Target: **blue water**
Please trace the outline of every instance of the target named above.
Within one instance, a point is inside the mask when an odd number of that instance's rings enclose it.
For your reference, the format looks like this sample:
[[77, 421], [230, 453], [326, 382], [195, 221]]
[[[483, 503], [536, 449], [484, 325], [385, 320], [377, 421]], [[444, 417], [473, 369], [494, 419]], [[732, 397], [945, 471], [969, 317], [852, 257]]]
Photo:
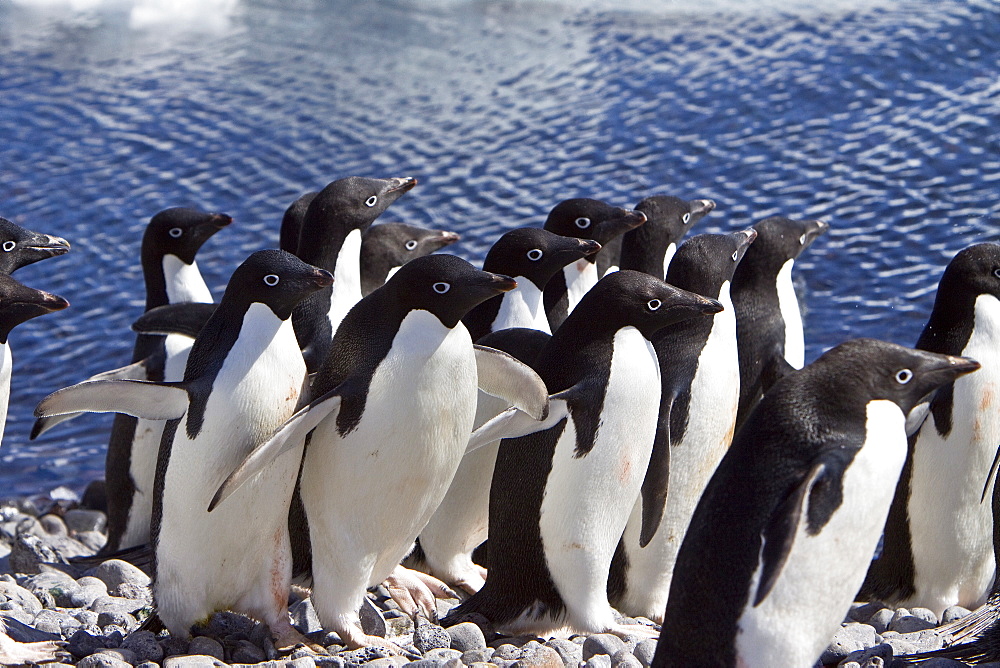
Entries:
[[74, 0], [60, 3], [0, 0], [0, 214], [29, 228], [63, 236], [74, 244], [71, 254], [22, 269], [19, 280], [70, 299], [71, 309], [25, 323], [10, 336], [16, 362], [10, 411], [0, 456], [0, 495], [41, 493], [63, 484], [77, 490], [101, 474], [110, 416], [87, 416], [55, 428], [37, 442], [28, 442], [33, 407], [46, 393], [127, 362], [133, 341], [128, 326], [143, 308], [138, 246], [148, 217], [167, 206], [186, 205], [231, 213], [237, 222], [209, 241], [198, 256], [202, 272], [218, 297], [231, 270], [254, 249], [275, 246], [281, 213], [297, 195], [349, 174], [417, 177], [421, 183], [383, 217], [462, 233], [454, 251], [476, 262], [505, 226], [541, 224], [547, 211], [561, 199], [586, 195], [629, 206], [653, 192], [716, 200], [719, 208], [700, 224], [700, 232], [741, 229], [769, 214], [824, 218], [832, 227], [796, 265], [807, 307], [805, 320], [808, 360], [846, 338], [869, 335], [912, 345], [926, 319], [941, 270], [955, 252], [973, 242], [998, 240], [1000, 200], [1000, 2], [944, 0], [899, 3], [844, 0], [824, 3], [720, 0], [657, 2], [349, 2], [345, 0], [170, 2], [163, 0]]

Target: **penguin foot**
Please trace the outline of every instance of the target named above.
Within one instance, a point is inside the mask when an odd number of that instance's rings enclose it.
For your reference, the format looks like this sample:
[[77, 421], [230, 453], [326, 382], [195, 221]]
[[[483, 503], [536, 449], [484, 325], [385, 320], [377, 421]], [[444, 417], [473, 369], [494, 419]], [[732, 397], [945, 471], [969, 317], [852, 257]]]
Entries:
[[360, 627], [353, 625], [349, 625], [349, 627], [344, 629], [335, 629], [336, 633], [340, 636], [346, 647], [351, 650], [367, 647], [380, 647], [386, 649], [394, 656], [405, 656], [413, 660], [419, 660], [421, 657], [414, 655], [399, 645], [391, 641], [379, 636], [365, 634]]
[[28, 643], [19, 643], [0, 631], [0, 665], [6, 666], [31, 665], [54, 661], [61, 648], [59, 643], [52, 641], [47, 641]]
[[458, 595], [440, 580], [427, 574], [398, 565], [384, 582], [385, 586], [391, 597], [404, 613], [412, 617], [421, 611], [428, 619], [437, 620], [435, 598], [458, 598]]
[[472, 564], [470, 569], [451, 580], [451, 584], [465, 592], [471, 595], [476, 593], [484, 586], [487, 575], [487, 569], [477, 564]]
[[304, 646], [314, 653], [320, 655], [330, 655], [325, 647], [314, 642], [309, 639], [285, 621], [285, 622], [272, 625], [271, 630], [275, 647], [280, 653], [289, 653], [299, 646]]
[[637, 636], [644, 639], [655, 639], [659, 637], [660, 631], [654, 627], [641, 624], [619, 624], [610, 628], [607, 632], [623, 638], [627, 636]]

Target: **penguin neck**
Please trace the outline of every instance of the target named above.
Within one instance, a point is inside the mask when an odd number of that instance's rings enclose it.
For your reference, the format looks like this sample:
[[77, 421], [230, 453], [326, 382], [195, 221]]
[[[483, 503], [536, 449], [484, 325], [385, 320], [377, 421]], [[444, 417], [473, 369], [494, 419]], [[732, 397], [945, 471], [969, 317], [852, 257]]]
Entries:
[[2, 440], [7, 415], [12, 368], [12, 359], [10, 349], [5, 336], [2, 344], [0, 344], [0, 443]]
[[568, 311], [572, 311], [583, 297], [598, 281], [599, 277], [596, 263], [591, 261], [587, 258], [583, 258], [563, 268], [568, 304]]
[[187, 302], [211, 303], [213, 299], [195, 261], [189, 264], [172, 254], [165, 254], [156, 269], [147, 273], [146, 279], [147, 291], [147, 309], [168, 304]]
[[804, 365], [804, 342], [803, 325], [800, 311], [791, 276], [794, 263], [794, 259], [788, 259], [779, 271], [776, 278], [778, 305], [784, 324], [785, 339], [784, 344], [784, 356], [787, 362], [796, 369], [801, 369]]
[[535, 329], [550, 334], [551, 332], [543, 302], [543, 292], [528, 278], [516, 276], [517, 288], [502, 295], [499, 310], [490, 331], [517, 327]]
[[349, 310], [362, 299], [360, 269], [360, 257], [362, 238], [361, 230], [354, 229], [349, 232], [341, 245], [340, 250], [335, 260], [332, 270], [334, 277], [328, 314], [332, 330], [335, 333], [340, 323]]
[[677, 248], [676, 243], [671, 242], [667, 247], [664, 253], [662, 267], [663, 272], [661, 276], [665, 277], [669, 268], [670, 263], [675, 255]]
[[677, 244], [662, 238], [658, 239], [648, 233], [644, 234], [639, 233], [646, 227], [645, 225], [624, 235], [620, 265], [621, 269], [627, 269], [639, 271], [653, 276], [662, 280], [666, 275], [669, 264], [677, 248]]

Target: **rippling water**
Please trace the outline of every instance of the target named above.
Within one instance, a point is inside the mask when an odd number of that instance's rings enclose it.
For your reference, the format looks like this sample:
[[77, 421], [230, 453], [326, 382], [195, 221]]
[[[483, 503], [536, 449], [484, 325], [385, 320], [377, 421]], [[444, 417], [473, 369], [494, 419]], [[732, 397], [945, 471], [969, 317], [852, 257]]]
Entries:
[[950, 0], [900, 3], [839, 0], [815, 9], [805, 2], [715, 0], [667, 2], [390, 2], [221, 0], [185, 3], [162, 0], [5, 1], [0, 7], [0, 214], [32, 229], [64, 236], [74, 244], [70, 255], [25, 268], [16, 275], [22, 282], [68, 297], [72, 308], [18, 327], [10, 338], [16, 360], [10, 412], [0, 457], [0, 495], [36, 493], [64, 483], [78, 490], [101, 474], [110, 416], [85, 416], [30, 443], [31, 410], [51, 390], [128, 362], [133, 338], [127, 328], [143, 307], [138, 247], [148, 217], [167, 206], [190, 205], [231, 213], [237, 222], [210, 240], [198, 256], [203, 273], [218, 297], [231, 270], [254, 249], [276, 246], [281, 212], [300, 194], [345, 175], [416, 176], [421, 183], [383, 217], [461, 232], [455, 251], [476, 262], [504, 227], [542, 223], [549, 208], [561, 199], [586, 195], [629, 206], [653, 192], [715, 199], [719, 206], [699, 231], [738, 230], [769, 214], [824, 218], [832, 227], [796, 265], [808, 307], [805, 320], [808, 360], [848, 337], [873, 336], [912, 345], [926, 319], [941, 270], [956, 251], [973, 242], [998, 240], [1000, 200], [1000, 3]]

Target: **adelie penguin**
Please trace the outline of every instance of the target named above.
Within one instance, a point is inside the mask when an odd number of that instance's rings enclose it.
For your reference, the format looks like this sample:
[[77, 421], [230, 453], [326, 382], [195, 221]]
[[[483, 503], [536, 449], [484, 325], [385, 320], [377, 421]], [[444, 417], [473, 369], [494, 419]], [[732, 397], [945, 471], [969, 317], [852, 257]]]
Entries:
[[875, 550], [906, 455], [906, 415], [932, 391], [979, 367], [976, 361], [917, 350], [870, 339], [858, 339], [838, 345], [805, 368], [787, 374], [766, 393], [735, 438], [700, 499], [678, 554], [653, 668], [813, 667], [846, 615]]
[[641, 496], [633, 510], [614, 561], [609, 582], [609, 596], [614, 607], [629, 617], [641, 616], [660, 622], [666, 604], [676, 555], [702, 491], [732, 441], [739, 398], [739, 364], [736, 337], [736, 320], [730, 293], [732, 276], [757, 234], [753, 229], [726, 235], [706, 234], [693, 237], [680, 246], [667, 274], [667, 283], [719, 301], [724, 309], [710, 318], [687, 319], [661, 329], [653, 340], [660, 366], [662, 393], [655, 441]]
[[67, 253], [71, 246], [65, 239], [28, 230], [0, 216], [0, 273], [9, 274], [20, 268], [41, 260]]
[[[197, 251], [218, 231], [231, 224], [232, 219], [228, 214], [207, 212], [191, 208], [175, 207], [163, 210], [152, 217], [143, 234], [140, 254], [146, 293], [145, 308], [147, 313], [167, 305], [210, 304], [214, 299], [200, 272], [196, 259]], [[129, 415], [117, 415], [113, 422], [106, 455], [105, 474], [108, 505], [108, 539], [101, 553], [107, 554], [148, 543], [157, 455], [164, 425], [162, 421], [141, 420]], [[159, 381], [180, 381], [193, 341], [193, 336], [172, 333], [167, 335], [139, 334], [136, 338], [130, 365], [92, 377], [88, 380], [125, 379]], [[33, 439], [73, 414], [36, 420], [32, 434]]]
[[993, 539], [997, 529], [990, 504], [983, 501], [993, 495], [994, 477], [989, 473], [1000, 441], [1000, 411], [996, 402], [1000, 393], [1000, 244], [982, 243], [966, 248], [954, 256], [942, 275], [931, 315], [915, 347], [939, 353], [971, 357], [983, 364], [980, 371], [941, 388], [916, 416], [923, 419], [910, 441], [910, 451], [888, 520], [882, 553], [872, 564], [860, 595], [900, 606], [929, 608], [939, 615], [949, 606], [958, 605], [971, 609], [983, 604], [995, 579], [996, 561], [993, 552]]
[[208, 512], [215, 490], [238, 463], [294, 412], [306, 379], [305, 365], [290, 320], [293, 307], [308, 295], [333, 283], [331, 274], [278, 249], [254, 252], [236, 269], [217, 308], [202, 329], [191, 350], [183, 381], [160, 383], [124, 380], [93, 381], [61, 390], [41, 401], [35, 413], [42, 416], [72, 411], [121, 412], [146, 419], [167, 420], [157, 462], [151, 538], [154, 554], [154, 600], [158, 615], [172, 635], [188, 638], [191, 626], [219, 610], [233, 610], [267, 623], [280, 648], [305, 640], [290, 624], [287, 607], [291, 575], [291, 552], [287, 521], [288, 509], [301, 461], [301, 448], [276, 459], [223, 506]]
[[485, 585], [441, 622], [446, 626], [462, 621], [475, 612], [485, 617], [497, 630], [514, 635], [524, 634], [629, 632], [656, 635], [652, 628], [619, 626], [606, 596], [607, 578], [613, 556], [639, 492], [653, 446], [660, 400], [660, 372], [651, 339], [659, 329], [684, 319], [718, 313], [722, 306], [716, 301], [684, 291], [637, 271], [619, 271], [602, 278], [585, 296], [539, 354], [535, 367], [551, 392], [548, 417], [539, 424], [511, 408], [473, 432], [470, 448], [502, 438], [490, 493], [489, 522], [489, 571]]
[[795, 260], [814, 240], [828, 229], [828, 224], [818, 220], [793, 220], [777, 216], [768, 218], [754, 225], [758, 237], [739, 265], [733, 279], [732, 296], [737, 319], [737, 332], [740, 361], [740, 403], [737, 416], [737, 429], [759, 399], [776, 380], [789, 371], [803, 367], [805, 354], [802, 318], [791, 275]]
[[[577, 198], [562, 201], [551, 210], [543, 228], [558, 235], [594, 240], [603, 246], [628, 231], [645, 223], [647, 217], [643, 213], [614, 206], [595, 199]], [[544, 287], [544, 305], [551, 329], [557, 329], [580, 300], [597, 282], [600, 277], [595, 256], [588, 256], [562, 268]]]
[[[293, 229], [281, 231], [283, 243], [297, 243], [296, 248], [282, 247], [306, 262], [330, 271], [335, 279], [333, 285], [309, 297], [297, 308], [293, 319], [296, 333], [310, 372], [317, 370], [326, 357], [334, 334], [344, 316], [362, 297], [360, 262], [362, 237], [371, 224], [394, 202], [417, 183], [411, 177], [384, 179], [367, 178], [354, 176], [336, 180], [314, 195], [305, 195], [287, 211], [283, 223]], [[296, 214], [293, 208], [307, 204], [296, 234]]]
[[[644, 272], [662, 279], [666, 276], [669, 265], [682, 239], [700, 219], [715, 209], [715, 202], [709, 199], [683, 200], [674, 196], [656, 195], [645, 198], [635, 206], [635, 210], [644, 214], [647, 219], [646, 223], [620, 236], [620, 249], [618, 265], [621, 269], [630, 269]], [[601, 270], [602, 251], [598, 258]]]
[[300, 490], [311, 543], [312, 601], [324, 629], [337, 632], [349, 648], [375, 644], [399, 650], [385, 639], [366, 635], [360, 627], [358, 612], [368, 588], [388, 579], [432, 610], [434, 580], [398, 566], [443, 496], [465, 451], [475, 414], [477, 386], [528, 411], [534, 418], [542, 418], [548, 403], [545, 387], [535, 373], [503, 352], [475, 346], [460, 318], [477, 303], [514, 287], [513, 279], [473, 268], [466, 260], [439, 253], [408, 262], [382, 286], [360, 301], [344, 318], [326, 360], [312, 384], [315, 400], [290, 419], [271, 439], [249, 455], [218, 491], [214, 504], [220, 510], [230, 505], [242, 487], [277, 458], [286, 457], [289, 449], [300, 452], [307, 435], [310, 440], [302, 463]]
[[430, 254], [461, 239], [455, 232], [430, 229], [398, 222], [387, 222], [372, 225], [363, 236], [361, 248], [360, 263], [362, 295], [367, 295], [380, 286], [405, 263], [415, 258]]

